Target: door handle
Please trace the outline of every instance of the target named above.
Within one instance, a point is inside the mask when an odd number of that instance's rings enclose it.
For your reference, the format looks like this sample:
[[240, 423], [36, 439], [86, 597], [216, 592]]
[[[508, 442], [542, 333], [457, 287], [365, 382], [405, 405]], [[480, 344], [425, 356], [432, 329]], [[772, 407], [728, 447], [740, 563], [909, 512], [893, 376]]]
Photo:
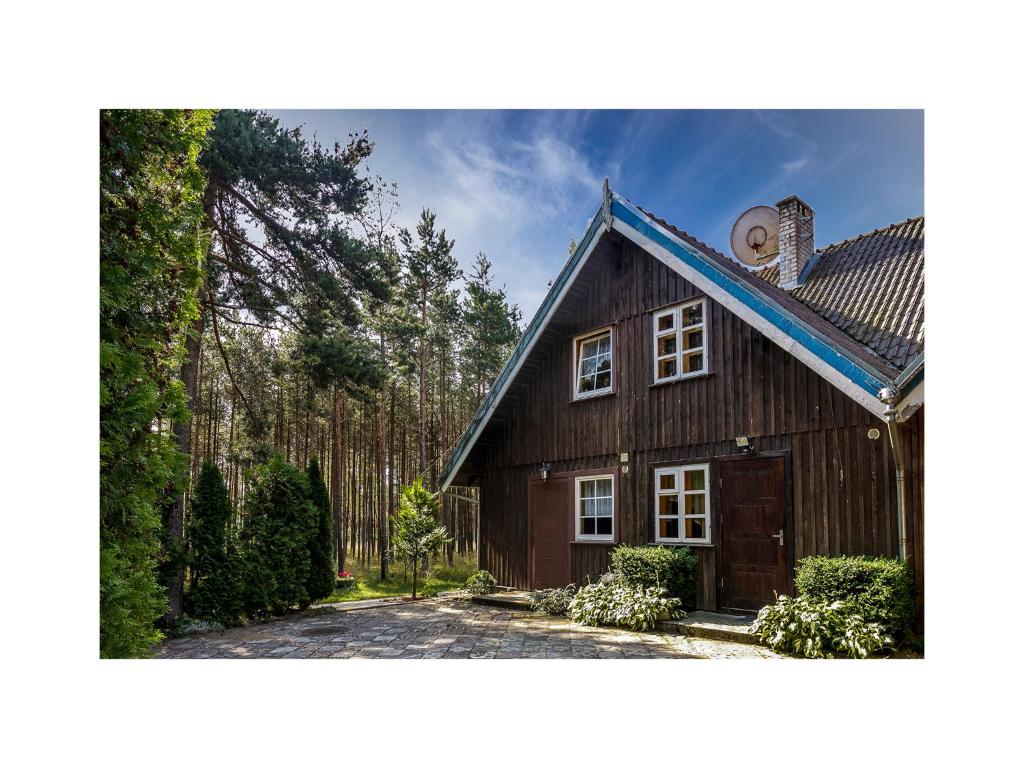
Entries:
[[777, 534], [772, 534], [771, 536], [778, 539], [780, 547], [784, 546], [784, 530], [780, 528]]

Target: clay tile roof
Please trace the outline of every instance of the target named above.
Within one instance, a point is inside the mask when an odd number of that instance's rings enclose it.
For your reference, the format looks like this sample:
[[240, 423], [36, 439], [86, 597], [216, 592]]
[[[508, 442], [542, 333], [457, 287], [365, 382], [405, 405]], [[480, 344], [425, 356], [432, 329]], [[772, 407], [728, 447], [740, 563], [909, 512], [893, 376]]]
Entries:
[[[902, 369], [924, 349], [924, 217], [916, 217], [820, 249], [817, 253], [811, 271], [802, 285], [790, 292], [792, 296], [846, 334]], [[775, 286], [779, 280], [778, 265], [770, 265], [752, 273]]]

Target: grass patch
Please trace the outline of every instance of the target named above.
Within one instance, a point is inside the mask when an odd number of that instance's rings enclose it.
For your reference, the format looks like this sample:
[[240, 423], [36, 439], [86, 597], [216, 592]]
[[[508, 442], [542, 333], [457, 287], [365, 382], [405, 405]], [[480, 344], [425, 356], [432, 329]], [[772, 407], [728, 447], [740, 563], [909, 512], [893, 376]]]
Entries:
[[[336, 589], [332, 595], [318, 602], [322, 604], [411, 595], [411, 574], [406, 574], [402, 568], [393, 566], [388, 579], [382, 582], [379, 578], [379, 562], [364, 564], [354, 562], [346, 564], [346, 568], [355, 578], [355, 585], [347, 589]], [[475, 554], [461, 556], [457, 555], [452, 566], [448, 566], [443, 560], [439, 563], [431, 565], [430, 571], [425, 577], [421, 574], [418, 580], [417, 589], [417, 596], [432, 596], [440, 592], [462, 588], [467, 578], [477, 571]]]

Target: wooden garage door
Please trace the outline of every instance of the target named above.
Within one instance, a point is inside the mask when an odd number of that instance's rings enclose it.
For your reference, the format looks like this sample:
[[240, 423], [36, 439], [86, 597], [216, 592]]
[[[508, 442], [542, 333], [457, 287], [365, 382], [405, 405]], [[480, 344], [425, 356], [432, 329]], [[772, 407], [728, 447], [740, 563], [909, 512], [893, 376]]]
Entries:
[[788, 537], [785, 530], [785, 461], [781, 458], [756, 458], [721, 462], [722, 504], [720, 525], [722, 558], [722, 588], [721, 603], [723, 607], [748, 610], [756, 610], [775, 600], [775, 593], [788, 593]]
[[569, 494], [570, 479], [549, 477], [547, 481], [531, 480], [529, 491], [530, 573], [530, 586], [534, 589], [562, 587], [570, 583], [570, 559], [569, 548], [572, 505]]

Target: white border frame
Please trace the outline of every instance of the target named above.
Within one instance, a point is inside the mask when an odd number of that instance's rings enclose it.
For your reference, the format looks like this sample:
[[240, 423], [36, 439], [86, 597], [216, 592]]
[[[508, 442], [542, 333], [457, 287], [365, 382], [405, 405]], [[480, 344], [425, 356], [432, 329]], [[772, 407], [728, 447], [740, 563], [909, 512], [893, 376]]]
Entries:
[[[573, 400], [583, 400], [594, 397], [615, 393], [615, 369], [616, 353], [614, 337], [614, 325], [609, 325], [573, 337], [572, 343], [573, 347]], [[592, 339], [604, 336], [606, 333], [609, 338], [610, 362], [610, 382], [607, 388], [585, 392], [579, 392], [579, 356], [582, 344]]]
[[[573, 508], [575, 541], [586, 542], [614, 542], [616, 530], [617, 502], [617, 484], [614, 474], [603, 473], [595, 475], [577, 475], [574, 479], [574, 501]], [[580, 492], [581, 483], [587, 481], [603, 480], [610, 479], [612, 484], [612, 532], [608, 535], [588, 535], [580, 533], [580, 503], [581, 499]]]
[[[699, 463], [672, 466], [656, 467], [653, 481], [654, 493], [654, 523], [655, 543], [676, 544], [711, 544], [712, 518], [710, 483], [710, 463]], [[676, 495], [679, 500], [679, 510], [680, 536], [676, 538], [661, 537], [659, 523], [660, 518], [658, 501], [661, 496]], [[702, 538], [687, 538], [685, 534], [687, 517], [684, 496], [704, 494], [705, 515], [688, 515], [691, 519], [701, 517], [705, 518], [707, 535]], [[700, 491], [686, 491], [684, 487], [685, 471], [703, 470], [704, 476], [704, 489]], [[675, 491], [671, 493], [659, 491], [659, 477], [670, 474], [675, 476]]]
[[[706, 375], [709, 371], [709, 355], [710, 323], [707, 296], [701, 296], [653, 312], [651, 324], [652, 334], [652, 371], [654, 384], [668, 383]], [[658, 372], [659, 357], [658, 352], [658, 340], [660, 336], [667, 336], [669, 332], [659, 333], [657, 326], [658, 320], [665, 315], [673, 316], [673, 331], [676, 337], [676, 372], [673, 376], [659, 377]], [[683, 350], [683, 331], [701, 327], [703, 335], [703, 342], [699, 350]], [[682, 326], [681, 322], [682, 310], [698, 304], [702, 304], [702, 322], [697, 326]], [[702, 370], [683, 373], [683, 359], [688, 354], [692, 354], [697, 351], [702, 352]], [[663, 356], [667, 359], [668, 355]]]

